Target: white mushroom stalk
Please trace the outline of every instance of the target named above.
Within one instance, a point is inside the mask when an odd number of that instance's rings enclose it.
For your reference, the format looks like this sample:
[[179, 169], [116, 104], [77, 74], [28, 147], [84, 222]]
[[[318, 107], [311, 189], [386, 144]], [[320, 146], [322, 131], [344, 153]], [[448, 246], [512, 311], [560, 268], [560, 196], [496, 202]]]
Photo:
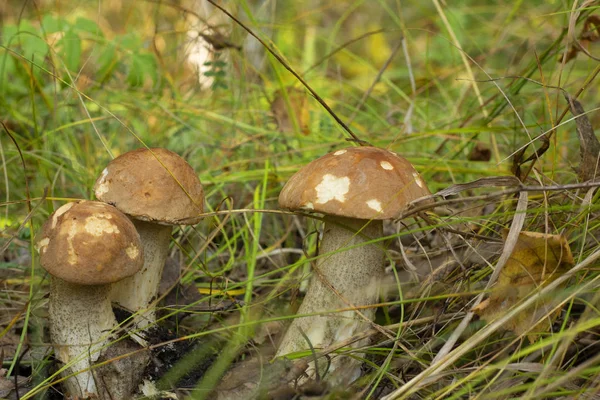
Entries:
[[85, 398], [97, 395], [98, 391], [93, 373], [90, 369], [98, 359], [101, 349], [108, 344], [112, 330], [118, 325], [113, 313], [109, 296], [110, 292], [110, 284], [102, 285], [85, 286], [70, 283], [58, 278], [52, 277], [49, 301], [49, 311], [51, 322], [50, 334], [55, 353], [55, 357], [68, 367], [63, 375], [77, 374], [65, 381], [66, 392], [72, 395]]
[[[314, 273], [305, 298], [296, 314], [301, 315], [319, 313], [322, 314], [295, 318], [278, 348], [277, 357], [309, 348], [309, 344], [321, 348], [346, 340], [355, 334], [368, 328], [375, 313], [375, 308], [360, 308], [377, 303], [379, 288], [384, 271], [384, 253], [379, 243], [366, 243], [383, 235], [382, 221], [376, 220], [372, 221], [337, 217], [328, 217], [323, 229], [323, 235], [319, 251], [320, 256], [317, 262], [317, 269]], [[346, 357], [338, 357], [330, 363], [328, 373], [335, 374], [337, 381], [351, 382], [359, 377], [361, 363]], [[334, 312], [340, 309], [349, 309], [350, 306], [359, 307], [362, 314], [362, 318], [353, 310]], [[322, 359], [321, 373], [328, 363], [327, 359]], [[363, 345], [365, 341], [353, 345], [357, 347]], [[353, 248], [340, 251], [349, 247]]]
[[137, 328], [144, 329], [156, 322], [156, 314], [155, 309], [151, 307], [151, 303], [157, 296], [163, 269], [168, 255], [172, 226], [156, 224], [133, 219], [133, 223], [139, 233], [145, 260], [143, 268], [136, 274], [113, 285], [111, 297], [112, 301], [119, 304], [126, 309], [139, 312], [135, 317]]
[[40, 254], [40, 264], [52, 275], [49, 302], [50, 335], [56, 358], [66, 366], [63, 375], [76, 374], [65, 381], [66, 393], [73, 398], [103, 398], [102, 393], [111, 391], [103, 386], [111, 386], [110, 377], [98, 383], [94, 374], [90, 369], [100, 356], [100, 350], [108, 344], [117, 322], [113, 313], [109, 296], [111, 284], [135, 273], [142, 267], [143, 259], [139, 237], [132, 223], [127, 217], [112, 206], [98, 202], [85, 201], [78, 203], [69, 203], [59, 208], [44, 225], [35, 246]]
[[[367, 327], [375, 312], [375, 308], [363, 307], [376, 304], [379, 294], [379, 288], [384, 275], [384, 251], [381, 243], [367, 243], [383, 236], [382, 220], [397, 217], [411, 201], [430, 194], [422, 179], [409, 162], [391, 151], [370, 147], [342, 149], [326, 155], [310, 163], [292, 176], [280, 193], [279, 202], [281, 208], [321, 213], [326, 216], [317, 268], [313, 275], [307, 292], [298, 312], [299, 316], [293, 320], [278, 349], [277, 356], [314, 348], [321, 349], [346, 339]], [[347, 355], [332, 358], [327, 380], [334, 384], [350, 383], [360, 376], [360, 363]], [[357, 309], [334, 313], [330, 312], [351, 307], [359, 307], [361, 315]], [[322, 374], [327, 361], [317, 367]], [[358, 348], [366, 343], [360, 342], [351, 345]], [[301, 315], [320, 313], [314, 316]]]
[[[145, 330], [156, 321], [156, 311], [152, 304], [157, 296], [160, 281], [169, 249], [172, 226], [198, 223], [203, 210], [204, 195], [202, 186], [192, 167], [178, 155], [168, 150], [159, 148], [148, 149], [142, 148], [125, 153], [111, 161], [98, 179], [94, 188], [96, 197], [100, 200], [113, 205], [132, 219], [140, 235], [144, 254], [145, 263], [140, 272], [114, 286], [111, 297], [114, 302], [134, 313], [134, 324], [139, 329]], [[144, 345], [144, 340], [137, 335], [133, 337], [140, 343]]]

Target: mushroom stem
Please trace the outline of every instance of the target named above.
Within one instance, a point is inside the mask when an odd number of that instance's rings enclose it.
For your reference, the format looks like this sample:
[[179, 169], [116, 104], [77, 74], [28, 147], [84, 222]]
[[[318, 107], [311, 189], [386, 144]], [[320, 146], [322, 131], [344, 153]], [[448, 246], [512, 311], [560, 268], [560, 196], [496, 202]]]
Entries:
[[144, 257], [144, 263], [142, 268], [139, 272], [112, 285], [111, 300], [125, 308], [134, 312], [140, 312], [133, 317], [137, 328], [143, 329], [155, 323], [156, 319], [155, 310], [148, 308], [157, 295], [158, 289], [168, 252], [172, 229], [172, 225], [164, 225], [132, 219], [134, 225], [139, 233]]
[[[107, 344], [110, 333], [117, 324], [108, 295], [110, 291], [110, 284], [96, 285], [82, 285], [70, 283], [52, 276], [49, 300], [50, 332], [56, 358], [70, 367], [64, 371], [63, 375], [77, 374], [66, 380], [67, 394], [79, 398], [98, 397], [98, 389], [92, 373], [89, 369], [100, 356], [100, 349]], [[87, 369], [89, 371], [79, 372]]]
[[[355, 306], [363, 306], [376, 303], [379, 295], [379, 286], [384, 270], [384, 254], [379, 244], [368, 244], [341, 251], [339, 250], [365, 243], [383, 235], [382, 220], [367, 220], [338, 217], [326, 217], [320, 251], [321, 256], [316, 264], [320, 272], [313, 275], [309, 288], [297, 314], [308, 314], [328, 311]], [[305, 334], [315, 348], [324, 348], [336, 342], [342, 341], [367, 327], [369, 323], [354, 311], [346, 311], [336, 313], [294, 318], [278, 349], [277, 356], [281, 356], [310, 348], [301, 331]], [[328, 372], [338, 371], [334, 374], [339, 382], [351, 382], [360, 376], [360, 364], [349, 357], [338, 357], [333, 359]], [[373, 319], [375, 312], [374, 307], [359, 310], [366, 318]], [[352, 347], [359, 347], [364, 343], [355, 343]], [[324, 368], [327, 362], [323, 362], [319, 369]], [[330, 289], [330, 284], [339, 294]]]

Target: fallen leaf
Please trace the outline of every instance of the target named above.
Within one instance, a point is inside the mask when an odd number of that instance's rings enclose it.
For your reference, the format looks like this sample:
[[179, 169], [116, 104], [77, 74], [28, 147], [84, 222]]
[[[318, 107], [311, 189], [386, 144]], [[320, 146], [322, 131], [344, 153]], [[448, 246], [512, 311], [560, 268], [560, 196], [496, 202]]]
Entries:
[[31, 388], [29, 381], [29, 378], [21, 376], [13, 377], [6, 377], [7, 370], [3, 369], [0, 369], [0, 399], [6, 400], [19, 399], [27, 393]]
[[[307, 95], [304, 91], [290, 87], [277, 91], [271, 105], [271, 110], [276, 121], [280, 131], [286, 133], [294, 133], [296, 130], [296, 123], [299, 130], [305, 135], [310, 134], [309, 129], [310, 115], [308, 106]], [[289, 101], [289, 107], [286, 97]]]
[[[565, 273], [575, 264], [567, 239], [561, 235], [552, 235], [534, 232], [521, 232], [512, 254], [499, 275], [497, 284], [492, 290], [490, 297], [471, 310], [485, 320], [491, 321], [505, 314], [514, 306], [529, 296], [539, 287], [543, 287]], [[542, 298], [531, 307], [523, 311], [508, 322], [503, 328], [510, 330], [519, 335], [526, 334], [530, 342], [536, 341], [539, 332], [547, 332], [558, 315], [558, 311], [552, 312], [556, 304], [556, 300], [552, 298]], [[508, 230], [505, 230], [503, 234], [505, 241]], [[542, 318], [541, 322], [535, 323]]]

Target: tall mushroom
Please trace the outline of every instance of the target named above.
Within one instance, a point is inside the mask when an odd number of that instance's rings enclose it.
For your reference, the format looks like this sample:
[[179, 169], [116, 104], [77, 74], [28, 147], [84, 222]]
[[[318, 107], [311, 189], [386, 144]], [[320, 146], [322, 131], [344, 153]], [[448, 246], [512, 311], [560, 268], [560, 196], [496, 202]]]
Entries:
[[[359, 307], [373, 304], [378, 300], [380, 282], [384, 271], [384, 253], [380, 244], [366, 243], [383, 235], [382, 220], [397, 217], [411, 201], [430, 194], [425, 184], [410, 162], [391, 151], [372, 147], [359, 147], [342, 149], [326, 155], [308, 164], [291, 177], [280, 193], [279, 204], [284, 209], [309, 211], [326, 215], [319, 252], [321, 256], [317, 262], [317, 273], [313, 275], [305, 297], [297, 314], [314, 314], [342, 308], [347, 308], [349, 304]], [[368, 326], [367, 322], [354, 311], [294, 318], [277, 351], [277, 357], [309, 348], [305, 335], [315, 348], [323, 348], [348, 338]], [[332, 361], [329, 371], [335, 373], [337, 382], [348, 382], [357, 378], [360, 371], [349, 357], [338, 357]], [[359, 309], [363, 315], [371, 320], [376, 310], [372, 308]]]
[[100, 202], [83, 201], [78, 203], [68, 203], [57, 209], [45, 223], [36, 243], [36, 247], [40, 254], [40, 265], [52, 275], [49, 303], [50, 334], [56, 358], [69, 367], [63, 375], [77, 374], [65, 381], [68, 394], [74, 398], [98, 397], [98, 386], [91, 371], [77, 372], [90, 368], [100, 355], [100, 349], [108, 343], [111, 332], [117, 325], [109, 296], [111, 284], [136, 273], [144, 265], [139, 236], [130, 220], [114, 207]]
[[130, 278], [124, 280], [113, 286], [112, 298], [114, 302], [133, 312], [138, 313], [135, 317], [136, 325], [143, 329], [155, 322], [155, 311], [148, 308], [158, 292], [159, 283], [168, 253], [172, 225], [198, 224], [203, 208], [204, 196], [202, 186], [192, 167], [178, 155], [168, 150], [160, 148], [141, 148], [123, 154], [110, 162], [96, 182], [94, 189], [97, 198], [116, 207], [131, 218], [140, 235], [145, 261], [142, 270]]

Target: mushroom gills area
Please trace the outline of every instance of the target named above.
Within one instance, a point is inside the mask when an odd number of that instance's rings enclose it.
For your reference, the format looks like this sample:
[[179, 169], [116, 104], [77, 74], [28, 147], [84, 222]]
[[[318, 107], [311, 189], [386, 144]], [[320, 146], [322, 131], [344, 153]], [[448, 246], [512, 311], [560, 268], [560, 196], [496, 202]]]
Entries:
[[[320, 255], [317, 264], [320, 273], [314, 272], [307, 292], [297, 314], [308, 314], [333, 310], [355, 306], [362, 306], [376, 303], [379, 296], [379, 287], [384, 271], [384, 251], [376, 244], [359, 245], [384, 235], [381, 220], [366, 220], [337, 217], [326, 217], [323, 236], [319, 251]], [[350, 310], [337, 313], [295, 318], [288, 329], [276, 355], [281, 356], [294, 352], [309, 349], [309, 345], [300, 332], [304, 332], [315, 349], [322, 349], [334, 343], [342, 341], [370, 326], [356, 311]], [[338, 369], [339, 381], [349, 382], [356, 379], [360, 373], [360, 364], [349, 357], [340, 356], [332, 360], [329, 370], [330, 374]], [[366, 308], [359, 311], [370, 320], [374, 318], [375, 308]], [[353, 347], [364, 346], [364, 342], [354, 343]], [[340, 249], [347, 249], [333, 254], [328, 254]], [[333, 286], [339, 295], [334, 292], [329, 285]], [[323, 367], [328, 362], [323, 359]], [[351, 249], [346, 248], [361, 245]]]
[[149, 309], [150, 304], [157, 296], [159, 284], [167, 257], [172, 228], [170, 225], [162, 225], [133, 219], [133, 222], [140, 236], [144, 257], [144, 264], [141, 270], [132, 276], [124, 279], [112, 285], [111, 301], [139, 315], [134, 316], [137, 327], [143, 329], [155, 322], [155, 309]]
[[68, 393], [82, 398], [93, 397], [97, 392], [97, 386], [91, 371], [78, 372], [90, 368], [99, 357], [101, 348], [107, 344], [111, 332], [117, 324], [108, 299], [110, 291], [110, 285], [79, 285], [69, 283], [58, 278], [52, 277], [49, 301], [49, 310], [51, 323], [50, 328], [51, 339], [54, 344], [55, 356], [64, 364], [70, 366], [63, 372], [64, 376], [76, 373], [74, 377], [70, 378], [65, 381]]

